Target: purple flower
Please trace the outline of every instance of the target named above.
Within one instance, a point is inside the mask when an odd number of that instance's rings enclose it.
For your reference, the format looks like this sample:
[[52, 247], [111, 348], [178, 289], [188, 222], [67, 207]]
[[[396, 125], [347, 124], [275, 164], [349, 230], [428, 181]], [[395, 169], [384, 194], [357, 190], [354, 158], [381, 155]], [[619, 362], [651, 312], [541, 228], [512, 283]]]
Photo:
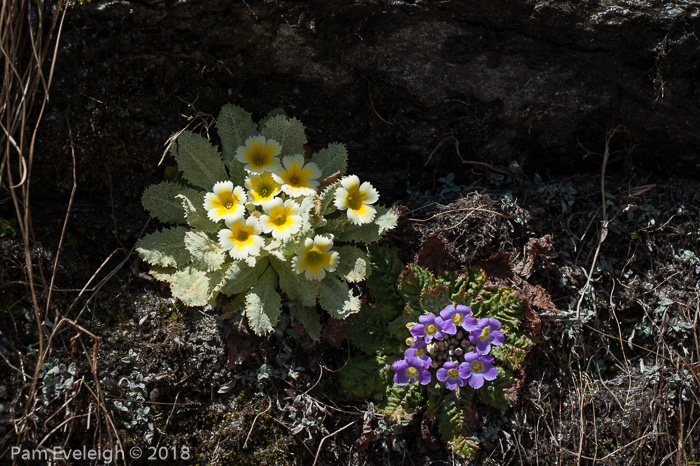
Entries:
[[471, 352], [465, 355], [465, 361], [459, 365], [458, 374], [463, 379], [467, 379], [469, 384], [472, 388], [477, 389], [484, 385], [484, 380], [494, 380], [498, 375], [498, 371], [493, 365], [493, 357], [486, 355], [482, 355], [475, 352]]
[[408, 357], [405, 359], [394, 362], [393, 367], [395, 374], [393, 378], [394, 382], [401, 385], [417, 380], [423, 385], [430, 383], [431, 375], [429, 371], [425, 370], [425, 366], [422, 360], [416, 357]]
[[457, 305], [456, 307], [449, 305], [439, 313], [444, 322], [442, 329], [446, 334], [452, 335], [457, 333], [457, 326], [461, 326], [468, 331], [474, 331], [477, 327], [477, 319], [469, 314], [471, 314], [471, 308], [463, 305]]
[[471, 332], [469, 337], [471, 342], [475, 344], [477, 353], [482, 354], [488, 354], [492, 345], [501, 345], [504, 341], [504, 335], [498, 330], [501, 326], [501, 322], [494, 318], [483, 318], [478, 321], [478, 327]]
[[417, 340], [412, 346], [405, 351], [405, 358], [414, 357], [421, 359], [423, 361], [425, 368], [430, 367], [432, 360], [427, 351], [427, 344], [422, 340]]
[[446, 387], [451, 390], [453, 390], [458, 386], [464, 386], [466, 377], [462, 377], [459, 372], [457, 363], [452, 361], [448, 361], [444, 363], [443, 367], [437, 370], [437, 379], [442, 382], [444, 382]]
[[412, 325], [410, 329], [411, 333], [414, 337], [423, 337], [426, 343], [429, 343], [431, 339], [435, 338], [440, 339], [444, 338], [444, 333], [441, 328], [443, 324], [443, 320], [441, 317], [437, 317], [431, 313], [419, 317], [419, 324]]

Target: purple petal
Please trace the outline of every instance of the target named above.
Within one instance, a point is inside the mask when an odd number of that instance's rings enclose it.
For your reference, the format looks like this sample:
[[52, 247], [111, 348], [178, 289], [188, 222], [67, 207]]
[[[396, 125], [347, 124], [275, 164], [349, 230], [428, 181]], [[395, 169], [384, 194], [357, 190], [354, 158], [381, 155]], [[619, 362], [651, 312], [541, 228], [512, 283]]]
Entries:
[[472, 374], [472, 375], [469, 379], [469, 384], [472, 388], [477, 389], [484, 385], [484, 377], [480, 374]]
[[420, 316], [419, 319], [420, 324], [427, 325], [433, 323], [435, 323], [435, 316], [431, 313], [432, 314], [424, 315]]
[[476, 318], [472, 316], [465, 316], [463, 321], [461, 325], [464, 329], [470, 332], [474, 331], [478, 329], [478, 322]]
[[442, 382], [444, 382], [449, 379], [449, 377], [448, 370], [444, 369], [445, 368], [441, 368], [437, 370], [437, 379]]
[[492, 338], [491, 344], [496, 345], [496, 346], [502, 344], [504, 341], [504, 334], [497, 330], [493, 330], [491, 334]]
[[456, 311], [462, 313], [467, 314], [471, 314], [471, 308], [467, 306], [463, 305], [457, 305], [456, 307]]
[[421, 324], [416, 324], [412, 326], [410, 330], [411, 334], [415, 337], [424, 337], [425, 335], [425, 325]]
[[481, 374], [484, 379], [489, 381], [493, 380], [498, 376], [498, 372], [496, 368], [497, 367], [490, 367], [489, 369]]
[[494, 318], [489, 318], [489, 323], [488, 325], [491, 331], [496, 330], [500, 328], [501, 326], [501, 322], [498, 320]]
[[431, 380], [431, 373], [427, 370], [423, 370], [419, 372], [418, 379], [421, 385], [425, 385], [429, 383]]
[[465, 360], [468, 365], [479, 357], [479, 354], [477, 352], [473, 351], [470, 352], [465, 354], [464, 356], [464, 360]]
[[451, 305], [449, 305], [443, 309], [440, 313], [440, 315], [443, 319], [447, 320], [451, 320], [452, 315], [456, 312], [455, 308]]
[[409, 378], [405, 371], [403, 372], [398, 372], [394, 374], [393, 381], [399, 385], [405, 385], [409, 380]]
[[480, 340], [476, 342], [476, 352], [483, 355], [488, 354], [490, 350], [490, 346], [491, 346], [488, 342]]
[[396, 372], [405, 372], [409, 365], [406, 360], [398, 360], [393, 363], [393, 370]]

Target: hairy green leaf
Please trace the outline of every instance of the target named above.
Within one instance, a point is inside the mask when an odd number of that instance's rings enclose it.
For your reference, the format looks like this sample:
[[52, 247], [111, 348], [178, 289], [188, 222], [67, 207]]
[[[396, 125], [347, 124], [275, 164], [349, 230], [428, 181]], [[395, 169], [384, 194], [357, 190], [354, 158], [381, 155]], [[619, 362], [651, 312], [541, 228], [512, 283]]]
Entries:
[[264, 273], [260, 276], [258, 282], [246, 295], [246, 315], [251, 329], [258, 335], [265, 335], [273, 331], [281, 313], [281, 298], [277, 291], [277, 275], [273, 267], [268, 266]]
[[172, 283], [174, 276], [177, 271], [176, 267], [168, 267], [152, 266], [149, 272], [150, 275], [157, 280]]
[[307, 142], [307, 138], [305, 134], [304, 127], [300, 121], [295, 118], [288, 119], [283, 115], [279, 115], [266, 120], [262, 128], [262, 134], [265, 138], [274, 140], [281, 144], [282, 148], [280, 156], [299, 154], [304, 154], [304, 146]]
[[184, 227], [175, 227], [173, 228], [166, 228], [161, 231], [152, 233], [142, 238], [137, 242], [136, 249], [144, 260], [150, 264], [166, 267], [180, 267], [186, 264], [190, 261], [190, 255], [186, 248], [184, 240], [186, 234], [188, 230]]
[[360, 312], [352, 316], [352, 320], [347, 329], [347, 337], [352, 344], [368, 354], [379, 352], [386, 354], [397, 354], [402, 351], [405, 340], [410, 334], [405, 327], [398, 338], [389, 332], [389, 323], [397, 317], [402, 308], [384, 303], [377, 303], [372, 305], [365, 304], [361, 308]]
[[322, 308], [326, 310], [332, 317], [343, 319], [354, 313], [358, 312], [360, 308], [360, 299], [354, 295], [347, 285], [332, 274], [327, 274], [325, 278], [319, 282], [319, 302]]
[[263, 258], [257, 261], [255, 267], [251, 267], [243, 261], [234, 261], [225, 272], [223, 281], [220, 290], [225, 295], [230, 296], [246, 292], [252, 288], [258, 281], [258, 277], [263, 273], [269, 264], [267, 258]]
[[339, 261], [337, 269], [335, 273], [343, 278], [346, 282], [359, 282], [367, 278], [370, 271], [369, 266], [369, 260], [365, 254], [359, 249], [353, 246], [341, 246], [336, 249], [339, 254]]
[[320, 214], [323, 216], [330, 214], [336, 210], [337, 210], [334, 204], [335, 193], [340, 185], [340, 182], [335, 182], [325, 188], [319, 196], [320, 204]]
[[224, 228], [223, 223], [218, 223], [214, 222], [208, 218], [207, 213], [203, 207], [205, 193], [193, 190], [190, 192], [176, 196], [181, 203], [181, 210], [184, 210], [186, 220], [189, 226], [196, 230], [200, 230], [207, 233], [216, 233], [222, 228]]
[[210, 191], [216, 182], [227, 180], [228, 176], [220, 155], [217, 149], [210, 144], [210, 142], [200, 135], [187, 131], [185, 131], [178, 137], [171, 150], [176, 160], [179, 170], [182, 171], [184, 178], [193, 185]]
[[222, 156], [225, 163], [231, 162], [235, 160], [236, 152], [239, 146], [244, 145], [247, 138], [257, 134], [257, 125], [253, 122], [252, 115], [241, 108], [241, 107], [230, 104], [226, 104], [222, 108], [216, 121], [216, 128], [221, 140], [222, 148]]
[[185, 217], [180, 200], [176, 197], [180, 194], [190, 194], [197, 192], [193, 189], [173, 182], [165, 181], [158, 184], [152, 185], [145, 190], [142, 196], [142, 204], [151, 216], [162, 222], [180, 224], [185, 223]]
[[397, 215], [392, 210], [382, 206], [375, 206], [377, 212], [375, 218], [372, 222], [362, 225], [348, 224], [343, 233], [339, 235], [339, 241], [350, 242], [360, 242], [369, 243], [378, 241], [385, 233], [395, 227], [398, 219]]
[[211, 272], [218, 270], [222, 267], [226, 257], [226, 251], [219, 245], [217, 241], [213, 239], [204, 232], [196, 232], [190, 231], [185, 234], [185, 245], [191, 256], [194, 265], [199, 269]]
[[183, 269], [179, 270], [175, 273], [171, 287], [171, 291], [173, 295], [181, 300], [185, 304], [189, 306], [203, 306], [208, 303], [212, 287], [211, 286], [209, 274], [206, 272], [195, 268], [191, 266], [188, 266]]
[[299, 306], [295, 308], [294, 319], [303, 326], [311, 338], [317, 341], [320, 339], [321, 331], [321, 326], [320, 317], [315, 307]]
[[363, 399], [367, 398], [377, 392], [384, 392], [386, 386], [391, 379], [390, 369], [386, 362], [386, 356], [380, 355], [355, 355], [350, 360], [339, 372], [339, 378], [344, 391], [351, 397]]
[[304, 275], [295, 273], [291, 268], [291, 262], [288, 261], [284, 262], [272, 258], [271, 262], [279, 277], [279, 282], [280, 288], [289, 298], [302, 304], [302, 306], [315, 306], [317, 293], [318, 282], [306, 279]]
[[347, 172], [347, 158], [348, 154], [346, 146], [344, 144], [336, 143], [331, 143], [328, 147], [319, 151], [313, 155], [311, 161], [317, 164], [321, 170], [321, 179], [332, 175], [338, 171], [342, 176]]

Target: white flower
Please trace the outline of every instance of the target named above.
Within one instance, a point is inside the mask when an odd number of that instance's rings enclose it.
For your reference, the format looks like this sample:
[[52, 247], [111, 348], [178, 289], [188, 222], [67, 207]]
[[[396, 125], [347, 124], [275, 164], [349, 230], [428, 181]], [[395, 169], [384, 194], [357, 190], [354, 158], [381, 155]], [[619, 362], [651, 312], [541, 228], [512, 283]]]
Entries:
[[270, 172], [266, 172], [260, 175], [254, 173], [245, 179], [245, 185], [251, 198], [251, 202], [255, 205], [261, 205], [262, 203], [271, 199], [279, 192], [280, 188], [279, 184], [275, 182]]
[[371, 222], [374, 218], [376, 213], [376, 209], [370, 205], [376, 202], [379, 198], [377, 191], [373, 188], [369, 182], [365, 182], [360, 185], [360, 181], [357, 176], [354, 175], [343, 178], [340, 183], [342, 187], [340, 187], [336, 190], [334, 203], [337, 208], [341, 210], [347, 209], [347, 214], [351, 223], [359, 225]]
[[281, 151], [281, 147], [279, 143], [273, 139], [268, 140], [263, 136], [251, 136], [246, 141], [244, 146], [237, 147], [236, 159], [245, 164], [244, 169], [250, 173], [262, 174], [267, 171], [277, 171], [280, 167], [280, 162], [278, 156]]
[[233, 218], [226, 218], [225, 223], [228, 228], [220, 230], [218, 234], [219, 243], [222, 248], [229, 251], [230, 256], [235, 259], [245, 259], [250, 256], [258, 256], [265, 240], [260, 236], [260, 226], [256, 217], [251, 216], [246, 220], [241, 216]]
[[277, 183], [281, 184], [281, 188], [288, 196], [295, 197], [309, 195], [314, 195], [319, 184], [318, 178], [320, 177], [321, 171], [315, 163], [311, 162], [305, 164], [304, 156], [298, 153], [297, 155], [285, 156], [282, 162], [284, 167], [273, 173], [273, 177]]
[[207, 193], [204, 198], [204, 202], [203, 206], [211, 220], [216, 222], [222, 219], [237, 217], [243, 215], [244, 211], [244, 206], [247, 199], [244, 189], [239, 186], [234, 187], [232, 181], [222, 181], [215, 184], [211, 192]]
[[319, 235], [317, 235], [313, 240], [309, 238], [306, 239], [304, 244], [296, 248], [296, 255], [292, 260], [292, 267], [297, 274], [305, 273], [305, 277], [310, 280], [321, 280], [325, 278], [326, 272], [334, 272], [337, 266], [339, 255], [336, 251], [329, 251], [333, 245], [333, 241], [329, 238]]
[[293, 235], [300, 231], [302, 219], [299, 214], [300, 208], [298, 204], [292, 200], [288, 200], [284, 201], [280, 198], [276, 198], [264, 203], [263, 207], [265, 214], [260, 216], [260, 222], [262, 229], [265, 233], [271, 233], [274, 238], [284, 241], [289, 239]]

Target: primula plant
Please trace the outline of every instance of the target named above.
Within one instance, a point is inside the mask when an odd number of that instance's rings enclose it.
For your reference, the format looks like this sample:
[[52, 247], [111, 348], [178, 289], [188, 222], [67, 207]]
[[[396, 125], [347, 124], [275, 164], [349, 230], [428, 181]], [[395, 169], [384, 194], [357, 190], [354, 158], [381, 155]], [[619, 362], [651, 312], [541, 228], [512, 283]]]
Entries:
[[407, 421], [410, 413], [420, 410], [430, 423], [435, 423], [439, 432], [455, 454], [471, 458], [478, 450], [478, 426], [475, 404], [480, 403], [500, 409], [507, 409], [512, 405], [516, 377], [537, 337], [524, 329], [525, 305], [510, 288], [487, 286], [485, 273], [480, 268], [470, 268], [462, 273], [433, 273], [417, 265], [403, 266], [394, 250], [383, 247], [372, 247], [370, 256], [373, 273], [368, 280], [368, 288], [375, 302], [365, 304], [348, 327], [348, 338], [359, 351], [340, 372], [341, 383], [348, 394], [359, 398], [374, 397], [379, 411], [398, 424]]
[[216, 120], [221, 150], [200, 135], [185, 131], [178, 135], [171, 149], [181, 175], [180, 182], [165, 181], [150, 187], [143, 194], [143, 204], [150, 215], [168, 226], [141, 239], [136, 247], [141, 257], [150, 264], [153, 277], [170, 283], [172, 294], [191, 307], [213, 304], [221, 294], [229, 298], [224, 305], [227, 312], [244, 311], [251, 329], [261, 335], [271, 332], [279, 319], [284, 301], [295, 319], [302, 324], [313, 338], [318, 338], [321, 327], [317, 304], [335, 318], [344, 318], [360, 310], [360, 301], [348, 284], [364, 280], [370, 271], [364, 245], [379, 240], [384, 233], [395, 226], [397, 218], [393, 211], [377, 204], [379, 193], [367, 182], [361, 183], [358, 177], [346, 175], [347, 151], [343, 144], [332, 144], [309, 157], [305, 156], [306, 135], [302, 123], [283, 114], [270, 114], [257, 125], [249, 113], [234, 105], [225, 105]]

